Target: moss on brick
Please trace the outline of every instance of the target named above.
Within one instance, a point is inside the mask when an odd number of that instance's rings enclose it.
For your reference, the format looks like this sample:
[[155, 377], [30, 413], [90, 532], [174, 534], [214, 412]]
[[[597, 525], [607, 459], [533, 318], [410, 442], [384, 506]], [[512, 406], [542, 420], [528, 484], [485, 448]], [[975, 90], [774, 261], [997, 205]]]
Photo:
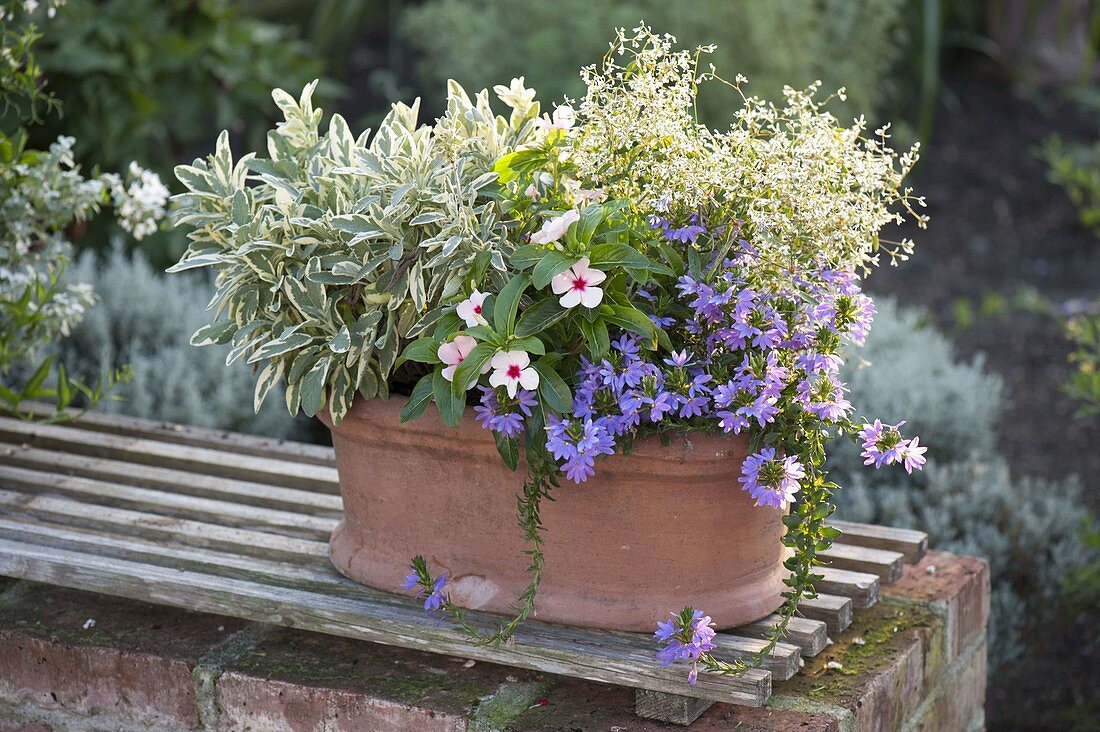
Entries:
[[860, 689], [874, 674], [896, 662], [914, 638], [908, 631], [925, 628], [937, 631], [942, 627], [942, 621], [934, 612], [918, 606], [879, 604], [871, 608], [857, 611], [849, 629], [834, 639], [832, 644], [816, 657], [807, 659], [804, 669], [791, 680], [774, 683], [774, 694], [786, 697], [798, 695], [825, 702], [838, 701], [858, 695]]
[[158, 654], [173, 658], [194, 660], [244, 626], [245, 621], [209, 615], [103, 595], [36, 583], [24, 582], [9, 591], [0, 605], [0, 630], [10, 629], [35, 637], [71, 646], [94, 646]]
[[344, 689], [406, 704], [414, 704], [453, 713], [468, 714], [486, 697], [495, 692], [504, 682], [534, 681], [539, 675], [480, 662], [469, 666], [463, 660], [308, 632], [279, 629], [225, 668], [252, 676], [315, 686]]

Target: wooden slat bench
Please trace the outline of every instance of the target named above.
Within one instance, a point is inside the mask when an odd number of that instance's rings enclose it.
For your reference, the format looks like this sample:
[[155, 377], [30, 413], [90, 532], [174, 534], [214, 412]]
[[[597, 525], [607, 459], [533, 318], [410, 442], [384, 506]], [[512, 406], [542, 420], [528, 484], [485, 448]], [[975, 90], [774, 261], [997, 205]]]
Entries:
[[[650, 635], [578, 629], [528, 621], [510, 643], [498, 648], [474, 645], [456, 630], [427, 618], [414, 598], [369, 589], [341, 577], [327, 561], [327, 538], [342, 511], [335, 466], [330, 448], [116, 416], [88, 415], [75, 422], [42, 425], [0, 415], [0, 574], [20, 578], [274, 624], [636, 688], [638, 714], [688, 725], [715, 700], [758, 707], [770, 697], [772, 680], [786, 680], [799, 672], [803, 657], [814, 656], [851, 623], [853, 610], [875, 604], [880, 586], [897, 580], [903, 562], [917, 562], [928, 545], [924, 533], [835, 521], [844, 535], [828, 555], [818, 599], [804, 601], [801, 612], [764, 667], [735, 677], [701, 675], [696, 686], [688, 686], [684, 668], [657, 666]], [[755, 653], [776, 618], [772, 616], [717, 636], [718, 656], [731, 660]]]

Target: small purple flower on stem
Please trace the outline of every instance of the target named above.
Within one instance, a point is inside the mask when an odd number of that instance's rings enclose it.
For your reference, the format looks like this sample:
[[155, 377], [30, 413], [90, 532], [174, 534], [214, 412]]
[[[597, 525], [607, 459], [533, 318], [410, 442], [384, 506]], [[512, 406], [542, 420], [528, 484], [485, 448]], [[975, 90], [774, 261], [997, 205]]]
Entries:
[[448, 600], [445, 592], [447, 580], [447, 574], [445, 573], [433, 579], [428, 569], [425, 558], [420, 554], [413, 558], [411, 565], [412, 570], [405, 578], [401, 586], [404, 591], [416, 590], [415, 598], [424, 599], [423, 608], [432, 617], [436, 617], [436, 612], [444, 608]]
[[698, 662], [703, 655], [716, 647], [713, 641], [715, 634], [712, 619], [701, 612], [686, 606], [679, 614], [671, 613], [672, 619], [659, 622], [657, 631], [653, 634], [663, 646], [658, 650], [656, 656], [663, 667], [667, 666], [678, 660], [688, 661], [691, 665], [688, 677], [689, 684], [695, 686], [698, 675]]

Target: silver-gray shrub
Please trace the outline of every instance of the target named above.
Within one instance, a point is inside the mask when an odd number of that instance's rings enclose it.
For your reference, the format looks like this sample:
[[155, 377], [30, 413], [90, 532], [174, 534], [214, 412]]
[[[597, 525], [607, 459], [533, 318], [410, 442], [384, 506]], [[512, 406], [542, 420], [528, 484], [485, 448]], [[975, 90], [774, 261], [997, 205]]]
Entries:
[[878, 298], [879, 315], [863, 349], [849, 354], [846, 374], [856, 409], [890, 419], [909, 416], [906, 433], [919, 434], [929, 450], [925, 471], [908, 477], [900, 471], [865, 471], [856, 450], [839, 441], [832, 448], [830, 476], [845, 487], [838, 496], [838, 515], [846, 519], [928, 530], [932, 548], [987, 557], [991, 564], [993, 591], [990, 625], [990, 670], [1026, 651], [1022, 636], [1027, 625], [1042, 622], [1057, 605], [1057, 592], [1064, 573], [1088, 560], [1078, 534], [1088, 512], [1080, 503], [1081, 486], [1075, 478], [1057, 481], [1013, 477], [995, 446], [995, 430], [1004, 397], [1001, 378], [984, 372], [980, 356], [969, 363], [956, 361], [951, 344], [941, 333], [925, 325], [920, 311], [897, 308], [893, 300]]
[[92, 284], [101, 301], [87, 311], [81, 323], [73, 328], [71, 337], [61, 342], [60, 353], [69, 372], [87, 376], [128, 363], [133, 366], [135, 380], [116, 389], [120, 399], [102, 401], [96, 410], [280, 437], [302, 436], [302, 430], [276, 399], [254, 414], [252, 405], [253, 375], [247, 366], [225, 367], [228, 345], [198, 350], [188, 344], [193, 331], [210, 320], [205, 309], [211, 286], [208, 276], [195, 272], [169, 277], [154, 270], [139, 251], [130, 256], [117, 248], [101, 262], [91, 253], [84, 254], [69, 274], [76, 281]]

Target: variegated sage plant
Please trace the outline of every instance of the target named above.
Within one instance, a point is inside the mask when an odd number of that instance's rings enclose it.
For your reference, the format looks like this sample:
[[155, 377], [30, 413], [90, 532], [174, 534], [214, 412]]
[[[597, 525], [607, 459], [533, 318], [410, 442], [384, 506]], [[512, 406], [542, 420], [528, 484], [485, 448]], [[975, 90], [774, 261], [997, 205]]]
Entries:
[[[452, 82], [446, 114], [433, 124], [417, 126], [415, 106], [396, 105], [375, 135], [354, 136], [336, 115], [323, 135], [307, 88], [299, 100], [274, 92], [286, 119], [269, 135], [267, 159], [249, 155], [234, 163], [224, 134], [213, 157], [176, 171], [189, 190], [177, 199], [176, 222], [193, 227], [190, 249], [174, 270], [211, 266], [218, 272], [212, 323], [195, 334], [195, 343], [232, 343], [230, 357], [258, 364], [257, 406], [275, 383], [285, 381], [289, 409], [314, 414], [326, 404], [334, 424], [343, 419], [354, 399], [408, 394], [402, 420], [414, 419], [434, 403], [446, 425], [458, 425], [473, 394], [475, 418], [493, 434], [502, 460], [514, 471], [523, 461], [529, 472], [517, 507], [528, 543], [530, 583], [509, 618], [487, 633], [450, 600], [446, 576], [434, 577], [423, 557], [415, 557], [404, 587], [422, 597], [425, 609], [450, 619], [483, 644], [506, 640], [533, 609], [543, 568], [540, 502], [568, 480], [580, 484], [597, 472], [597, 459], [648, 435], [697, 431], [743, 435], [751, 448], [737, 483], [765, 510], [783, 510], [790, 556], [785, 606], [764, 650], [752, 660], [728, 664], [712, 656], [714, 630], [703, 612], [687, 606], [659, 625], [659, 661], [688, 661], [692, 684], [699, 669], [732, 674], [763, 662], [805, 596], [813, 596], [817, 558], [840, 532], [826, 525], [837, 486], [826, 477], [824, 445], [835, 434], [859, 440], [866, 464], [921, 468], [926, 448], [894, 426], [856, 418], [839, 375], [843, 343], [862, 343], [875, 309], [860, 279], [885, 253], [893, 264], [908, 258], [913, 243], [879, 238], [882, 228], [916, 214], [923, 202], [901, 184], [917, 152], [894, 153], [884, 129], [867, 136], [861, 120], [843, 127], [808, 90], [786, 89], [783, 108], [741, 94], [742, 80], [728, 82], [698, 66], [705, 49], [675, 50], [672, 39], [644, 28], [620, 32], [603, 63], [581, 71], [588, 91], [576, 110], [567, 103], [544, 115], [521, 79], [493, 88], [511, 115], [495, 116], [485, 91], [472, 100]], [[694, 113], [697, 88], [703, 81], [726, 84], [741, 98], [728, 131], [699, 125]]]
[[249, 154], [233, 161], [227, 132], [220, 135], [214, 155], [175, 170], [188, 192], [175, 197], [174, 224], [191, 227], [190, 247], [172, 272], [208, 266], [217, 271], [216, 291], [210, 304], [215, 322], [194, 334], [193, 345], [233, 344], [227, 360], [261, 364], [254, 400], [257, 410], [274, 384], [285, 381], [288, 410], [313, 415], [326, 403], [333, 421], [339, 425], [357, 394], [364, 398], [387, 397], [393, 384], [394, 366], [404, 344], [437, 322], [449, 308], [444, 304], [463, 292], [471, 280], [504, 283], [507, 257], [512, 249], [498, 203], [486, 190], [498, 177], [491, 169], [496, 159], [533, 140], [539, 108], [528, 95], [517, 101], [508, 119], [493, 114], [485, 91], [472, 100], [457, 83], [450, 84], [447, 113], [433, 126], [418, 126], [419, 105], [396, 104], [375, 133], [353, 134], [342, 116], [334, 115], [322, 133], [322, 112], [311, 104], [315, 81], [297, 99], [278, 89], [272, 94], [285, 118], [268, 136], [267, 158]]

